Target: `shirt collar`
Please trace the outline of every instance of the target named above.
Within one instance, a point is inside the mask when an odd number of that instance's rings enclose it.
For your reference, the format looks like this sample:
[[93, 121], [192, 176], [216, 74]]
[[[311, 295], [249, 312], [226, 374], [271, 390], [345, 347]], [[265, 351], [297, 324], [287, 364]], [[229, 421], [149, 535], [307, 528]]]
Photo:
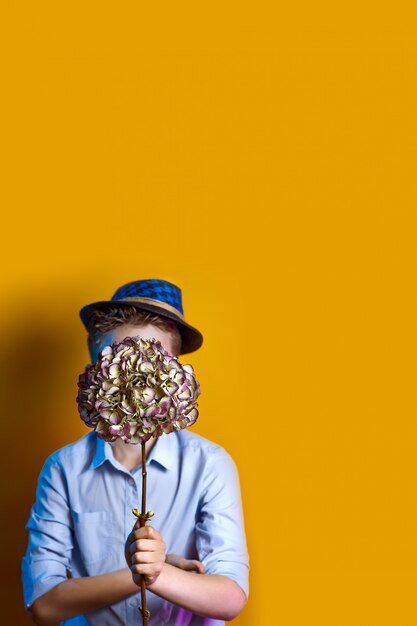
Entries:
[[150, 453], [148, 458], [149, 462], [154, 461], [169, 470], [173, 468], [176, 459], [178, 455], [176, 448], [176, 437], [174, 432], [170, 434], [162, 434], [157, 440]]
[[[153, 461], [159, 464], [166, 469], [172, 469], [175, 460], [176, 454], [175, 448], [176, 442], [174, 441], [175, 433], [168, 435], [161, 435], [151, 450], [147, 460], [148, 464]], [[92, 467], [96, 468], [103, 464], [105, 460], [110, 460], [114, 459], [110, 444], [95, 434], [96, 443], [95, 452], [92, 461]]]
[[92, 467], [96, 468], [100, 466], [108, 457], [106, 453], [107, 452], [105, 444], [106, 442], [102, 439], [94, 432], [95, 446], [95, 450], [94, 455], [92, 461]]

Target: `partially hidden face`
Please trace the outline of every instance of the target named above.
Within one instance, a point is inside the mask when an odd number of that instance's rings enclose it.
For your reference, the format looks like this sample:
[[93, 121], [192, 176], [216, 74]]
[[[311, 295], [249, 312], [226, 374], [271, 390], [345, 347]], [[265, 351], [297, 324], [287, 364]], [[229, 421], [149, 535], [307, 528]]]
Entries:
[[145, 339], [154, 339], [158, 340], [170, 355], [177, 356], [174, 352], [172, 337], [170, 333], [150, 324], [139, 326], [127, 324], [123, 324], [115, 328], [101, 337], [99, 344], [94, 346], [91, 356], [93, 365], [97, 362], [98, 355], [104, 347], [113, 343], [121, 341], [127, 337], [135, 337], [139, 336]]

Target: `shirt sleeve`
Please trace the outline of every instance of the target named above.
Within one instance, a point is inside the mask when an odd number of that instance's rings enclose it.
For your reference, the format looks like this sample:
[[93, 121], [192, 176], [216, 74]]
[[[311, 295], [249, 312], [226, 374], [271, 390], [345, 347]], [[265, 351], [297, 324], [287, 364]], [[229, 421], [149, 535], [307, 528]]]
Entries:
[[204, 565], [208, 574], [218, 574], [226, 576], [235, 581], [242, 589], [247, 597], [249, 593], [249, 557], [247, 549], [238, 472], [235, 463], [231, 457], [223, 448], [210, 455], [207, 465], [207, 473], [204, 490], [202, 496], [200, 513], [196, 526], [196, 542], [199, 558]]
[[70, 561], [73, 545], [73, 536], [70, 511], [69, 511], [65, 476], [59, 463], [52, 456], [46, 462], [39, 477], [37, 490], [36, 501], [30, 512], [29, 520], [26, 527], [29, 531], [29, 539], [27, 551], [22, 562], [22, 576], [25, 605], [28, 609], [36, 599], [58, 584], [67, 579], [67, 571], [71, 571]]

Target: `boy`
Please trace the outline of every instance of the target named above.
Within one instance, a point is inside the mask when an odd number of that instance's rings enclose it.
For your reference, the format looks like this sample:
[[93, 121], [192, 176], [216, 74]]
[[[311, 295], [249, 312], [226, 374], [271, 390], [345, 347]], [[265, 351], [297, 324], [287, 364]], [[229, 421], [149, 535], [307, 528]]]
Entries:
[[[164, 624], [175, 626], [218, 626], [233, 618], [242, 610], [248, 596], [248, 560], [237, 470], [231, 457], [219, 446], [187, 430], [181, 430], [146, 442], [148, 481], [147, 509], [155, 511], [155, 527], [148, 524], [142, 529], [132, 517], [132, 508], [138, 507], [141, 495], [141, 446], [118, 441], [114, 444], [105, 443], [93, 430], [76, 442], [59, 450], [48, 458], [39, 477], [36, 503], [32, 508], [28, 524], [29, 544], [23, 563], [23, 576], [25, 603], [36, 623], [48, 625], [61, 621], [67, 626], [111, 626], [141, 623], [139, 581], [143, 574], [147, 588], [147, 604], [150, 614], [149, 626]], [[197, 350], [203, 342], [202, 334], [184, 320], [180, 288], [166, 281], [153, 279], [132, 282], [118, 289], [111, 300], [94, 303], [83, 308], [79, 314], [89, 333], [88, 342], [93, 364], [103, 347], [130, 335], [157, 339], [170, 354], [176, 356]]]

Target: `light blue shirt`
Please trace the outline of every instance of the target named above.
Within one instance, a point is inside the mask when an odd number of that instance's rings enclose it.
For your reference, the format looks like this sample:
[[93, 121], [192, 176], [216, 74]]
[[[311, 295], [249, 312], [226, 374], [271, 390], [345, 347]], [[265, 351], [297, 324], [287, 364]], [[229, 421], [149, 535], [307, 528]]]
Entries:
[[[29, 531], [29, 544], [22, 566], [25, 605], [29, 607], [35, 599], [66, 579], [68, 571], [72, 577], [93, 576], [126, 568], [124, 544], [136, 520], [131, 508], [140, 508], [142, 475], [140, 465], [130, 472], [114, 458], [111, 446], [92, 431], [78, 441], [59, 450], [48, 458], [40, 474], [36, 499], [26, 527]], [[150, 452], [147, 464], [147, 509], [156, 512], [151, 524], [160, 531], [167, 546], [167, 553], [175, 553], [190, 559], [198, 559], [205, 565], [206, 575], [221, 574], [235, 581], [248, 597], [248, 555], [244, 527], [238, 472], [230, 455], [221, 447], [187, 430], [181, 430], [159, 438]], [[65, 626], [103, 626], [138, 625], [142, 620], [139, 612], [140, 594], [138, 587], [138, 593], [113, 605], [64, 622]], [[175, 626], [221, 626], [225, 622], [201, 617], [164, 600], [147, 590], [147, 604], [151, 614], [149, 626], [164, 624]]]

